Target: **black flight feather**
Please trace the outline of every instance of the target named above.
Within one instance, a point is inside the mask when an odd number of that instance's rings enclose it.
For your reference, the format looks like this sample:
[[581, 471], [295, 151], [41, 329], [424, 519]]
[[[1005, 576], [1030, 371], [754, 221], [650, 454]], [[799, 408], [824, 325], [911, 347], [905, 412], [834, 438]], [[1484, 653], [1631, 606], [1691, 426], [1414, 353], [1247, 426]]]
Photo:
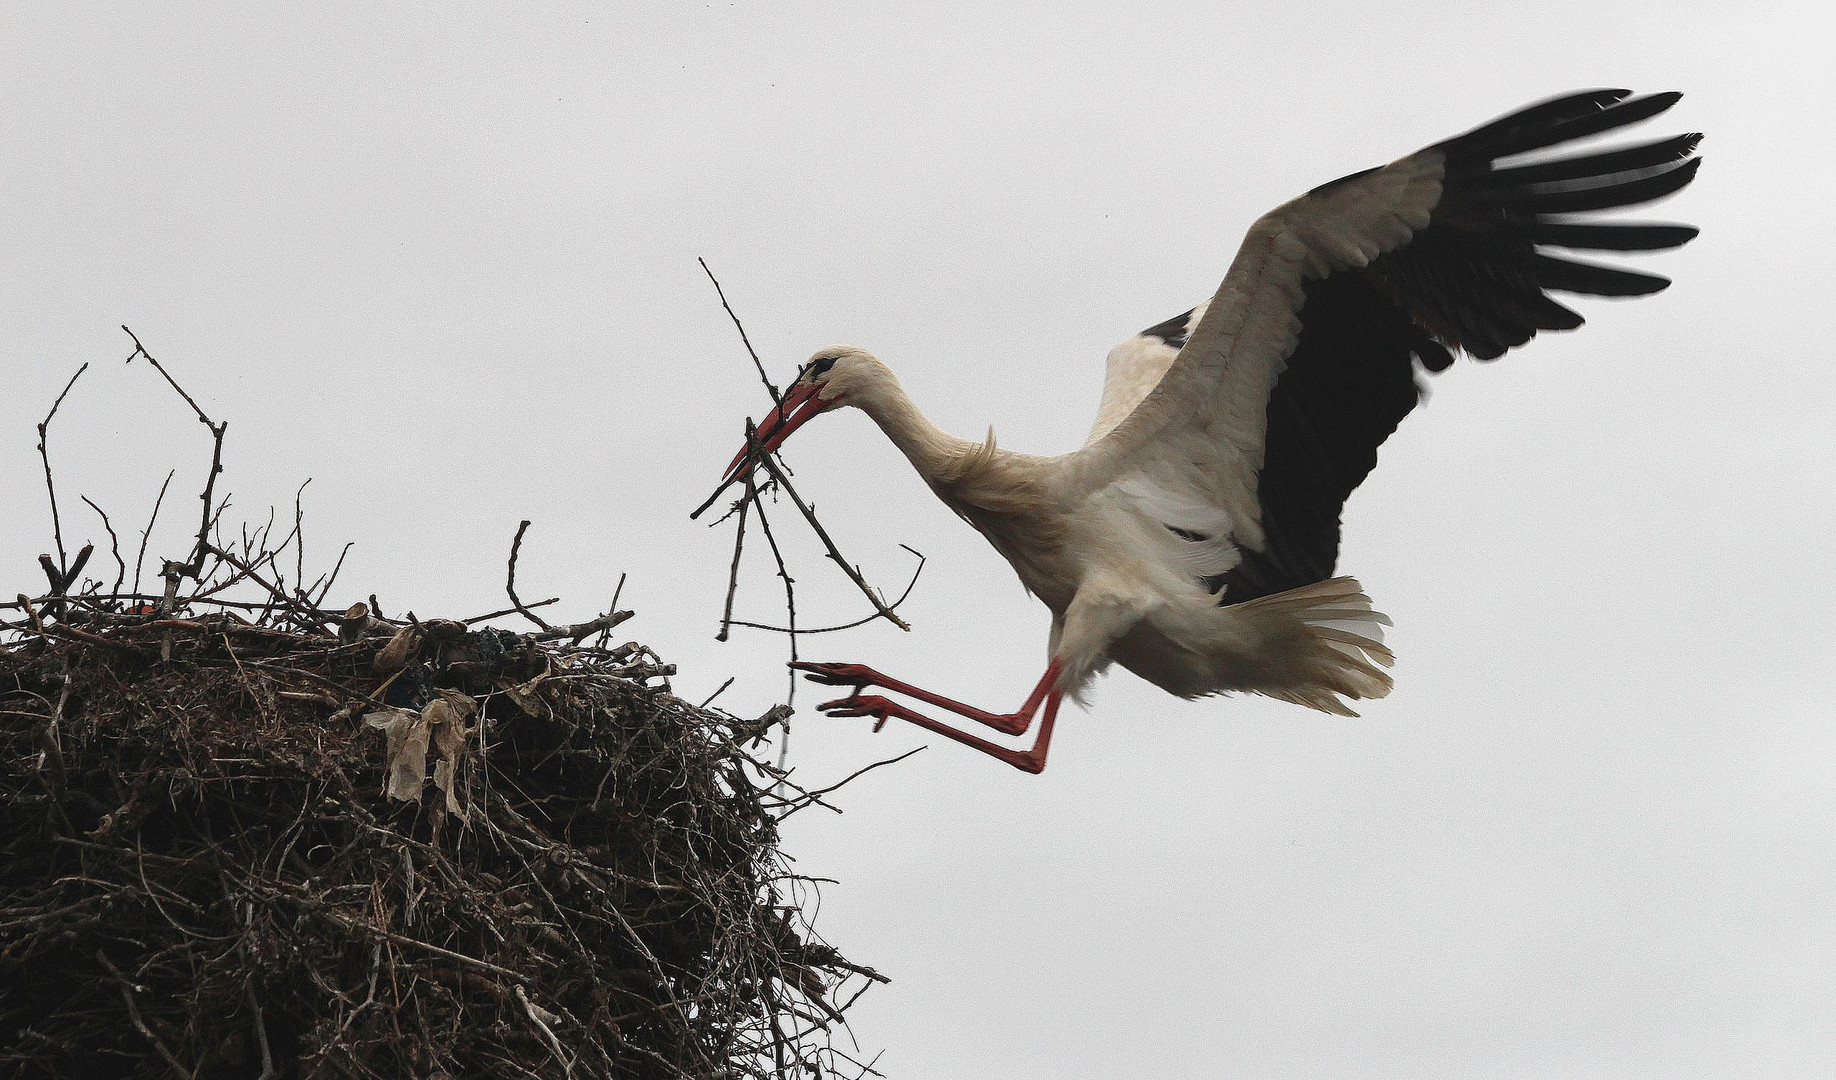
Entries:
[[[1335, 572], [1343, 502], [1374, 467], [1378, 448], [1421, 398], [1413, 365], [1436, 373], [1451, 366], [1455, 349], [1479, 359], [1494, 359], [1543, 330], [1574, 330], [1583, 317], [1547, 295], [1550, 291], [1609, 296], [1645, 296], [1669, 285], [1660, 275], [1549, 255], [1543, 245], [1586, 251], [1646, 251], [1677, 247], [1697, 235], [1688, 225], [1580, 221], [1551, 216], [1617, 209], [1665, 196], [1690, 183], [1699, 165], [1696, 133], [1498, 169], [1497, 160], [1543, 149], [1645, 120], [1670, 108], [1681, 95], [1670, 92], [1635, 98], [1624, 88], [1583, 91], [1533, 105], [1431, 147], [1445, 157], [1441, 199], [1410, 241], [1365, 265], [1304, 282], [1298, 340], [1270, 395], [1257, 494], [1264, 544], [1243, 545], [1240, 565], [1205, 582], [1227, 605], [1324, 580]], [[1188, 313], [1144, 332], [1179, 348], [1190, 330]], [[1314, 194], [1356, 183], [1376, 170], [1365, 170], [1314, 189]]]

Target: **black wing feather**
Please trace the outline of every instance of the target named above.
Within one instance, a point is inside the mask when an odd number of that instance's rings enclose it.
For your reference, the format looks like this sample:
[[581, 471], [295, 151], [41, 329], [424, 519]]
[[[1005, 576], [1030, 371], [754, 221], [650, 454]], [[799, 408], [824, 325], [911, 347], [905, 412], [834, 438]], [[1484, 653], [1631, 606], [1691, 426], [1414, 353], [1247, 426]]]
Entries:
[[1180, 315], [1141, 331], [1140, 336], [1158, 338], [1176, 350], [1183, 347], [1191, 330], [1192, 316], [1194, 309], [1190, 309]]
[[1483, 175], [1484, 186], [1494, 188], [1590, 179], [1619, 173], [1638, 172], [1665, 167], [1688, 158], [1702, 137], [1699, 133], [1687, 133], [1610, 152], [1579, 156], [1494, 171]]
[[1416, 405], [1420, 395], [1410, 359], [1417, 354], [1431, 371], [1453, 362], [1445, 349], [1363, 279], [1349, 275], [1335, 275], [1304, 284], [1303, 333], [1269, 400], [1263, 466], [1257, 479], [1266, 549], [1244, 548], [1242, 561], [1224, 575], [1206, 580], [1207, 587], [1231, 604], [1332, 577], [1340, 539], [1340, 507], [1375, 465], [1377, 448]]
[[[1607, 88], [1542, 102], [1434, 146], [1446, 160], [1441, 200], [1409, 243], [1361, 267], [1304, 283], [1298, 342], [1271, 394], [1257, 491], [1265, 544], [1260, 550], [1244, 546], [1241, 564], [1205, 584], [1229, 604], [1322, 581], [1335, 571], [1343, 503], [1375, 465], [1377, 449], [1421, 398], [1414, 363], [1436, 373], [1451, 365], [1455, 350], [1492, 360], [1544, 330], [1568, 330], [1582, 325], [1582, 316], [1548, 296], [1548, 291], [1630, 297], [1659, 291], [1670, 283], [1662, 276], [1545, 254], [1542, 245], [1587, 251], [1643, 251], [1677, 247], [1697, 235], [1688, 225], [1568, 221], [1552, 216], [1615, 209], [1667, 196], [1691, 182], [1698, 167], [1697, 133], [1500, 169], [1496, 159], [1536, 151], [1647, 119], [1669, 108], [1681, 96], [1672, 92], [1633, 98], [1629, 90]], [[1185, 334], [1184, 316], [1149, 331], [1170, 341]], [[1372, 172], [1367, 169], [1314, 190], [1329, 191]]]
[[[1547, 130], [1562, 123], [1592, 115], [1631, 96], [1634, 91], [1620, 88], [1583, 91], [1531, 105], [1474, 129], [1440, 145], [1443, 149], [1457, 141], [1475, 150], [1487, 153], [1487, 160], [1517, 152], [1513, 149], [1492, 147], [1508, 147], [1526, 134]], [[1534, 142], [1530, 145], [1548, 145]]]
[[1698, 235], [1699, 230], [1691, 226], [1664, 224], [1593, 224], [1538, 221], [1527, 224], [1523, 229], [1524, 239], [1534, 244], [1593, 250], [1630, 251], [1662, 250], [1681, 246]]
[[1489, 200], [1495, 205], [1533, 214], [1580, 212], [1626, 207], [1661, 198], [1672, 193], [1689, 183], [1700, 163], [1700, 159], [1691, 159], [1673, 167], [1648, 170], [1630, 180], [1589, 185], [1560, 184], [1554, 185], [1537, 184], [1518, 188], [1504, 189], [1509, 193]]
[[[1448, 154], [1451, 173], [1467, 168], [1487, 173], [1495, 159], [1546, 148], [1648, 119], [1672, 107], [1682, 95], [1674, 91], [1628, 99], [1629, 91], [1614, 90], [1580, 94], [1531, 107], [1436, 146]], [[1558, 106], [1564, 107], [1545, 116], [1540, 111]], [[1609, 101], [1597, 95], [1614, 95]]]

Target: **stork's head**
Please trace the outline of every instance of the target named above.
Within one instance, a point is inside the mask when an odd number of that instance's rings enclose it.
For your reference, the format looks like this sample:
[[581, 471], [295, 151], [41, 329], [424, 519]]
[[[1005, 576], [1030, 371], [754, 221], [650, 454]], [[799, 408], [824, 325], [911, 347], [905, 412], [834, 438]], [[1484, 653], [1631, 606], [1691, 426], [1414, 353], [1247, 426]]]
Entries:
[[[796, 380], [787, 388], [780, 403], [763, 418], [756, 429], [758, 447], [763, 454], [775, 451], [799, 428], [817, 415], [843, 405], [855, 405], [872, 396], [876, 388], [892, 380], [892, 375], [885, 365], [864, 350], [852, 346], [838, 345], [818, 350], [801, 369]], [[727, 471], [727, 480], [736, 478], [741, 468], [754, 460], [750, 447], [740, 450]]]

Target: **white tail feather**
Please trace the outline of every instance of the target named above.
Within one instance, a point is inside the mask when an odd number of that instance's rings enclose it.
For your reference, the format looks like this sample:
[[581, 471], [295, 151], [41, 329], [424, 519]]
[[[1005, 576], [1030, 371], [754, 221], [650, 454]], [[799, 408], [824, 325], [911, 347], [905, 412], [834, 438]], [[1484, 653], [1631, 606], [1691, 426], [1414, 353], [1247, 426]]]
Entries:
[[1388, 695], [1394, 682], [1381, 668], [1393, 665], [1394, 655], [1383, 643], [1383, 627], [1391, 621], [1375, 609], [1355, 578], [1339, 577], [1234, 605], [1238, 615], [1261, 624], [1274, 635], [1269, 646], [1283, 652], [1268, 681], [1244, 688], [1337, 715], [1357, 716], [1340, 698], [1373, 699]]

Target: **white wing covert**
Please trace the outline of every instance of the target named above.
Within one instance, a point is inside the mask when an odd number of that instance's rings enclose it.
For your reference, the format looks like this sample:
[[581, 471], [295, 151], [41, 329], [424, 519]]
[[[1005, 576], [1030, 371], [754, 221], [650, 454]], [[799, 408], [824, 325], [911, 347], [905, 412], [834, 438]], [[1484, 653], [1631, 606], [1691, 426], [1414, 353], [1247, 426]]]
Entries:
[[1145, 330], [1114, 347], [1107, 356], [1104, 387], [1096, 419], [1085, 445], [1095, 443], [1115, 429], [1154, 388], [1169, 369], [1209, 305], [1209, 301]]

